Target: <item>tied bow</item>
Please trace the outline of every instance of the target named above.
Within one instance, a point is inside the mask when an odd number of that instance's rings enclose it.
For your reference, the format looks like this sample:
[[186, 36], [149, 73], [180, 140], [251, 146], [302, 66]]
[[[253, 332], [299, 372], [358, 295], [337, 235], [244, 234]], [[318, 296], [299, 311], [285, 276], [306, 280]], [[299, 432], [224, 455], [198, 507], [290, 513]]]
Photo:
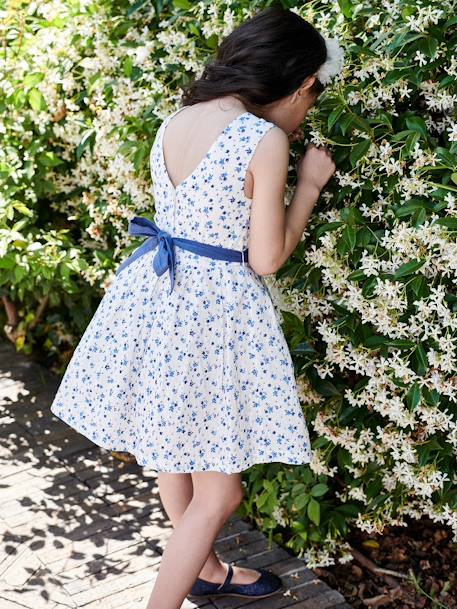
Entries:
[[169, 294], [171, 294], [174, 284], [174, 270], [175, 266], [174, 243], [173, 237], [167, 232], [161, 229], [152, 221], [144, 217], [136, 216], [129, 221], [129, 234], [136, 236], [145, 236], [149, 237], [133, 254], [118, 267], [116, 274], [138, 257], [149, 251], [155, 249], [158, 245], [158, 250], [153, 260], [153, 269], [159, 277], [168, 269], [170, 274], [170, 289]]

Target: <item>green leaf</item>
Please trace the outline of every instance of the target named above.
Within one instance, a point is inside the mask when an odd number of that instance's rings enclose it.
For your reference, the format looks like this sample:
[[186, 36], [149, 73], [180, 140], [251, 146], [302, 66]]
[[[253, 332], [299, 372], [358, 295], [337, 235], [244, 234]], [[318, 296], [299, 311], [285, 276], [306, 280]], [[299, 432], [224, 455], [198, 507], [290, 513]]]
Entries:
[[301, 342], [291, 351], [295, 354], [315, 354], [316, 350], [307, 342]]
[[130, 56], [126, 56], [128, 57], [125, 57], [122, 65], [125, 76], [130, 77], [132, 73], [133, 65], [133, 60]]
[[84, 133], [82, 138], [76, 149], [76, 160], [80, 160], [85, 149], [89, 146], [92, 151], [95, 140], [95, 129], [87, 129]]
[[327, 120], [328, 126], [328, 130], [330, 131], [341, 115], [344, 111], [344, 106], [341, 104], [336, 107], [329, 115]]
[[412, 130], [417, 132], [425, 138], [423, 139], [427, 139], [428, 133], [427, 127], [425, 121], [421, 117], [415, 116], [410, 116], [406, 118], [406, 124], [408, 128]]
[[453, 217], [446, 217], [444, 218], [440, 218], [435, 221], [434, 224], [438, 224], [443, 226], [449, 229], [450, 230], [457, 230], [457, 218]]
[[361, 269], [357, 269], [349, 274], [347, 277], [348, 280], [353, 281], [359, 281], [367, 279], [367, 277]]
[[340, 214], [341, 220], [347, 224], [365, 224], [366, 220], [362, 213], [358, 209], [354, 207], [345, 207], [341, 209]]
[[10, 269], [14, 268], [16, 263], [13, 255], [12, 254], [8, 254], [8, 255], [1, 257], [0, 258], [0, 268]]
[[439, 44], [437, 39], [431, 36], [428, 36], [421, 40], [418, 46], [421, 51], [426, 55], [432, 59], [435, 55]]
[[[33, 211], [26, 206], [23, 202], [19, 201], [14, 201], [13, 203], [13, 207], [20, 213], [27, 216], [28, 217], [32, 217], [33, 215]], [[13, 230], [20, 230], [20, 226], [15, 225]]]
[[426, 218], [426, 212], [424, 208], [416, 210], [412, 216], [411, 221], [412, 225], [416, 228], [423, 224]]
[[343, 135], [346, 135], [346, 132], [353, 120], [353, 117], [351, 113], [347, 113], [343, 115], [338, 123]]
[[[405, 147], [404, 149], [407, 154], [411, 156], [412, 155], [417, 142], [418, 142], [420, 138], [420, 134], [416, 131], [412, 131], [406, 139], [405, 143]], [[404, 155], [400, 155], [403, 157], [404, 159]]]
[[371, 140], [366, 139], [353, 146], [349, 157], [352, 167], [356, 166], [357, 161], [366, 155], [369, 149], [371, 144]]
[[139, 0], [130, 7], [127, 12], [127, 16], [129, 17], [138, 10], [148, 3], [148, 0]]
[[23, 87], [26, 88], [33, 87], [41, 82], [44, 78], [44, 73], [35, 72], [33, 73], [27, 74], [24, 78], [22, 82]]
[[435, 388], [431, 390], [426, 387], [423, 387], [422, 392], [427, 403], [432, 406], [437, 407], [441, 400], [441, 397], [439, 393]]
[[411, 340], [405, 339], [391, 339], [388, 337], [380, 335], [373, 335], [366, 338], [363, 342], [364, 345], [368, 347], [387, 346], [403, 349], [410, 349], [416, 347], [416, 342]]
[[414, 260], [409, 262], [402, 265], [395, 271], [394, 275], [394, 279], [398, 279], [407, 275], [413, 274], [414, 273], [425, 264], [426, 260], [422, 259], [420, 260]]
[[16, 282], [20, 282], [23, 277], [27, 274], [27, 269], [23, 266], [16, 265], [14, 269], [14, 276], [16, 280]]
[[316, 239], [317, 239], [325, 232], [334, 230], [339, 227], [343, 225], [344, 223], [339, 221], [335, 221], [335, 222], [326, 223], [321, 225], [316, 229], [315, 234]]
[[206, 38], [206, 43], [209, 48], [214, 49], [218, 46], [218, 38], [216, 34], [212, 34], [207, 40]]
[[310, 493], [313, 497], [319, 497], [323, 495], [328, 491], [328, 487], [327, 485], [323, 483], [319, 483], [312, 487]]
[[419, 376], [423, 376], [427, 371], [429, 365], [427, 356], [425, 350], [421, 344], [419, 344], [416, 349], [411, 355], [410, 359], [411, 365], [413, 369]]
[[418, 382], [415, 382], [411, 387], [406, 396], [407, 405], [412, 412], [416, 408], [420, 401], [421, 395], [421, 388]]
[[368, 227], [364, 226], [362, 226], [357, 230], [356, 237], [356, 245], [357, 245], [364, 248], [366, 246], [370, 244], [373, 238], [372, 232], [370, 231]]
[[293, 500], [293, 504], [297, 509], [298, 510], [302, 510], [307, 504], [310, 498], [309, 494], [305, 493], [304, 493], [297, 495]]
[[338, 3], [343, 14], [347, 19], [351, 19], [354, 10], [352, 1], [350, 0], [338, 0]]
[[395, 212], [395, 216], [399, 218], [405, 217], [411, 215], [419, 209], [423, 209], [426, 208], [431, 209], [433, 206], [429, 205], [424, 201], [416, 199], [414, 199], [409, 202], [397, 208]]
[[341, 236], [341, 239], [345, 241], [350, 252], [354, 249], [356, 242], [356, 232], [355, 228], [351, 225], [347, 225], [344, 229]]
[[282, 311], [282, 316], [284, 320], [283, 325], [284, 323], [284, 328], [287, 334], [293, 334], [297, 333], [302, 334], [304, 328], [302, 319], [290, 311]]
[[314, 499], [312, 497], [309, 501], [307, 508], [307, 514], [310, 519], [314, 524], [318, 526], [320, 523], [320, 506], [318, 502]]
[[329, 381], [319, 378], [315, 378], [312, 382], [313, 387], [322, 395], [326, 397], [331, 397], [340, 395], [340, 394], [336, 387]]
[[64, 163], [64, 161], [58, 157], [55, 153], [51, 151], [47, 151], [42, 153], [37, 156], [37, 158], [41, 164], [47, 167], [52, 167], [60, 165]]
[[42, 94], [38, 89], [32, 88], [29, 92], [27, 96], [29, 103], [33, 110], [38, 111], [45, 110], [47, 106], [44, 98]]

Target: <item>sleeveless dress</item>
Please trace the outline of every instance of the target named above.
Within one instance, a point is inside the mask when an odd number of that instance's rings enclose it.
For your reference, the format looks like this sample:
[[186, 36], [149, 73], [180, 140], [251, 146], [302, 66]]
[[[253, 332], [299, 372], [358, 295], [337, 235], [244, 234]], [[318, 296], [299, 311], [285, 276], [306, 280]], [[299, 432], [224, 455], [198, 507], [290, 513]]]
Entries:
[[[139, 465], [166, 472], [216, 471], [230, 473], [240, 472], [257, 463], [278, 462], [303, 465], [311, 460], [309, 435], [298, 396], [291, 356], [266, 282], [248, 264], [214, 259], [176, 247], [174, 290], [169, 295], [170, 279], [167, 271], [158, 277], [153, 269], [154, 249], [139, 257], [117, 275], [106, 291], [72, 356], [50, 408], [54, 414], [102, 448], [133, 453]], [[162, 144], [164, 130], [169, 120], [186, 105], [166, 117], [157, 132], [149, 156], [155, 203], [154, 223], [171, 235], [238, 250], [247, 249], [251, 199], [244, 195], [244, 182], [248, 165], [260, 140], [275, 124], [248, 112], [241, 113], [225, 127], [193, 172], [174, 188], [166, 169]]]

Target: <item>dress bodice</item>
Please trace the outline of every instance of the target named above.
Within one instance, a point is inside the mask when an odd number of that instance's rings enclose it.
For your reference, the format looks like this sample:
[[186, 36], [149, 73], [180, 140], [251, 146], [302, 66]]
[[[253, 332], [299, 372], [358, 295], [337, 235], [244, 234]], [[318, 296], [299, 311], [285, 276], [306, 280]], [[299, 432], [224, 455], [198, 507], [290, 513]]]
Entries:
[[213, 245], [240, 250], [247, 248], [249, 227], [251, 198], [246, 197], [244, 190], [246, 172], [257, 145], [267, 131], [276, 125], [247, 111], [239, 115], [229, 122], [213, 143], [194, 171], [175, 187], [172, 183], [166, 168], [163, 151], [163, 133], [171, 117], [186, 107], [186, 105], [166, 117], [159, 128], [150, 153], [150, 164], [155, 200], [155, 213], [154, 220], [159, 227], [174, 236], [195, 240]]

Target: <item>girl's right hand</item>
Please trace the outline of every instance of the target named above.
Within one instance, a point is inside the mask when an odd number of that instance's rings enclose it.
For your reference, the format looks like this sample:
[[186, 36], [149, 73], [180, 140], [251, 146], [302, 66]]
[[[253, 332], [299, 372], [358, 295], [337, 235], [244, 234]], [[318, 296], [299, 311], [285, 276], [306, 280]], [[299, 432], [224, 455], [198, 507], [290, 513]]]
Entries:
[[313, 143], [308, 143], [304, 156], [297, 162], [297, 178], [298, 182], [304, 181], [308, 184], [314, 184], [320, 192], [336, 170], [336, 166], [328, 149], [324, 147], [318, 147]]

